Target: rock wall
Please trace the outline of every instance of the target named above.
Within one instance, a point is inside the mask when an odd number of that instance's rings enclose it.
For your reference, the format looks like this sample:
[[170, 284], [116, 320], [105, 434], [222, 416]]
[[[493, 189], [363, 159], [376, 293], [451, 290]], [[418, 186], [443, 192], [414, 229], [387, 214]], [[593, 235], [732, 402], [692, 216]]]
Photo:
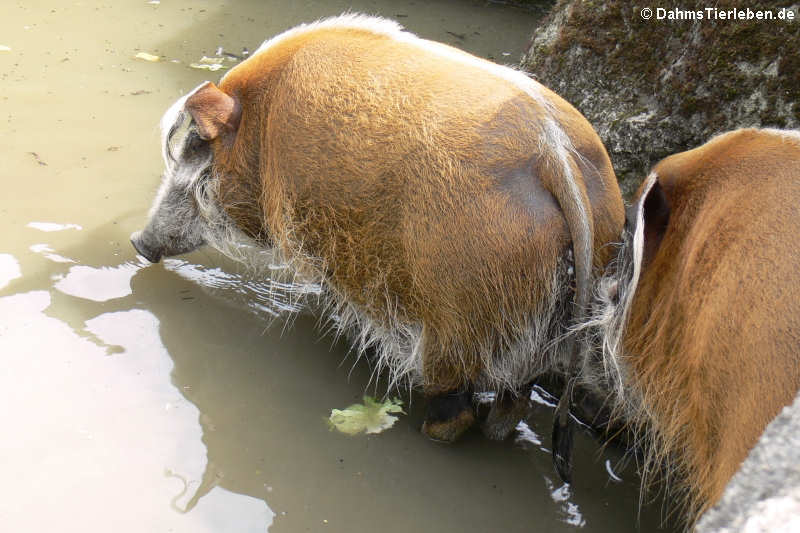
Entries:
[[728, 484], [720, 502], [701, 517], [695, 533], [730, 533], [743, 531], [751, 533], [792, 533], [800, 531], [800, 396], [790, 406], [786, 407], [768, 426], [757, 444], [748, 456], [741, 468]]
[[[578, 108], [598, 131], [608, 150], [624, 192], [629, 196], [655, 162], [670, 154], [698, 146], [716, 133], [748, 126], [795, 128], [800, 127], [800, 5], [772, 1], [684, 0], [642, 4], [619, 0], [559, 0], [535, 33], [521, 66]], [[718, 12], [730, 9], [770, 10], [777, 16], [782, 6], [791, 8], [795, 20], [720, 20]], [[657, 6], [665, 9], [661, 14], [677, 15], [676, 8], [685, 11], [683, 20], [658, 19]], [[708, 6], [717, 6], [716, 17], [703, 10]], [[645, 7], [652, 9], [650, 20], [641, 15]], [[702, 21], [687, 12], [702, 11]]]

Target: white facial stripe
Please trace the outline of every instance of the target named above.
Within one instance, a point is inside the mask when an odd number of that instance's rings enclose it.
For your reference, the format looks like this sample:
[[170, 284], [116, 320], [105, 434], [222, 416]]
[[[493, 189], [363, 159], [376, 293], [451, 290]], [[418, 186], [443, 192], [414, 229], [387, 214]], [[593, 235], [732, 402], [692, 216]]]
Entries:
[[205, 81], [199, 85], [194, 89], [185, 95], [181, 97], [169, 107], [160, 120], [162, 155], [165, 163], [169, 168], [168, 148], [167, 137], [170, 131], [175, 127], [180, 125], [179, 123], [183, 118], [182, 116], [187, 99], [209, 82]]
[[[188, 130], [179, 135], [180, 129], [187, 129], [189, 125], [189, 120], [184, 111], [186, 100], [209, 82], [204, 82], [173, 103], [163, 116], [160, 122], [162, 151], [162, 156], [166, 169], [161, 187], [157, 196], [156, 203], [167, 192], [170, 183], [186, 187], [191, 186], [198, 178], [204, 169], [208, 167], [211, 159], [210, 154], [208, 158], [204, 160], [199, 159], [191, 161], [184, 157], [184, 150], [189, 137]], [[175, 157], [175, 161], [171, 160], [170, 153]]]

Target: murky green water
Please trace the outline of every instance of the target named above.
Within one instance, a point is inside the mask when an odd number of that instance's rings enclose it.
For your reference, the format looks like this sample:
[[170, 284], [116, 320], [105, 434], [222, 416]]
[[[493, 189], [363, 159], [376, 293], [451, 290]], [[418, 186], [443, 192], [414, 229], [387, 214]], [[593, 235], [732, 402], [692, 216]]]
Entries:
[[[314, 316], [299, 315], [288, 328], [280, 321], [266, 327], [272, 309], [264, 307], [257, 284], [210, 249], [152, 266], [139, 262], [128, 242], [129, 233], [142, 226], [161, 173], [157, 124], [165, 108], [184, 92], [221, 74], [188, 69], [187, 64], [223, 49], [238, 54], [291, 25], [351, 9], [397, 18], [413, 31], [503, 62], [516, 63], [538, 15], [499, 5], [465, 1], [302, 1], [182, 2], [8, 1], [0, 7], [0, 68], [0, 139], [2, 199], [0, 206], [0, 452], [5, 480], [0, 491], [0, 531], [160, 532], [335, 531], [347, 532], [454, 531], [652, 531], [659, 525], [659, 505], [644, 508], [638, 518], [638, 479], [631, 469], [608, 473], [619, 457], [586, 437], [579, 438], [575, 488], [565, 487], [555, 477], [547, 450], [551, 411], [544, 404], [535, 410], [515, 438], [503, 443], [488, 442], [476, 431], [454, 446], [435, 445], [420, 434], [423, 404], [417, 396], [393, 428], [377, 436], [349, 437], [331, 432], [325, 422], [330, 410], [358, 401], [370, 382], [370, 368], [347, 355], [347, 345], [319, 334]], [[139, 51], [161, 56], [159, 63], [133, 59]]]

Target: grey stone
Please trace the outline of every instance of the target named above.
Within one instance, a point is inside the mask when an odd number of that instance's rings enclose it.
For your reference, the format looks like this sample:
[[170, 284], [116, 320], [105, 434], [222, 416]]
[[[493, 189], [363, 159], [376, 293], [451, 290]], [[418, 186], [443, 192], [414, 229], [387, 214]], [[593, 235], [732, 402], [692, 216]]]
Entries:
[[[580, 110], [595, 128], [606, 146], [625, 194], [629, 196], [642, 180], [652, 165], [666, 156], [698, 146], [715, 134], [742, 127], [766, 127], [797, 128], [800, 124], [800, 57], [797, 48], [800, 38], [800, 21], [694, 20], [646, 20], [640, 15], [643, 7], [623, 0], [559, 0], [534, 34], [521, 66]], [[778, 10], [773, 2], [718, 0], [712, 4], [721, 10], [733, 7]], [[663, 7], [679, 6], [683, 10], [701, 10], [709, 4], [703, 0], [688, 0], [679, 2], [658, 2]], [[790, 8], [798, 15], [797, 5]]]
[[731, 533], [735, 532], [758, 533], [795, 533], [800, 531], [800, 394], [791, 406], [787, 406], [769, 425], [741, 467], [728, 484], [720, 501], [701, 517], [696, 529], [697, 533]]

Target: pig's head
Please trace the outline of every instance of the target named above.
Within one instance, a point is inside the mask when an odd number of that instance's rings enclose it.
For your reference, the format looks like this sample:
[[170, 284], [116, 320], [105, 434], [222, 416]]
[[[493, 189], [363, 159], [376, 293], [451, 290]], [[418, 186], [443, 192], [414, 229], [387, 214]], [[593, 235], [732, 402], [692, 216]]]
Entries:
[[138, 253], [151, 262], [158, 262], [162, 257], [186, 253], [206, 244], [213, 229], [209, 221], [209, 210], [214, 208], [204, 204], [205, 192], [212, 177], [212, 152], [211, 141], [225, 131], [236, 131], [240, 113], [236, 101], [207, 81], [171, 106], [161, 121], [163, 158], [165, 167], [161, 185], [150, 211], [148, 223], [144, 229], [131, 235], [131, 242]]

